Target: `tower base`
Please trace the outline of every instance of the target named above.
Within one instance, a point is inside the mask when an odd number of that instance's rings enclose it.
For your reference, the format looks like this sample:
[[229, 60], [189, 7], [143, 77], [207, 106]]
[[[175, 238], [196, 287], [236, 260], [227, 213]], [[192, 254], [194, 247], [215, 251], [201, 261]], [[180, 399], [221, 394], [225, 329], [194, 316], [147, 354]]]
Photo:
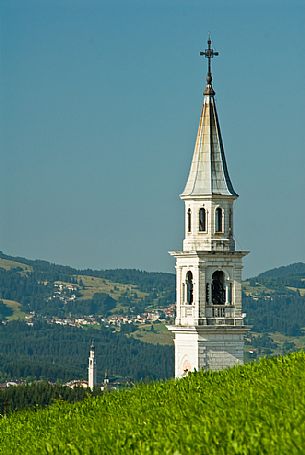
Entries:
[[239, 364], [243, 364], [244, 360], [244, 335], [249, 329], [243, 326], [173, 326], [167, 326], [168, 329], [175, 334], [175, 378], [182, 377], [195, 370], [219, 370]]

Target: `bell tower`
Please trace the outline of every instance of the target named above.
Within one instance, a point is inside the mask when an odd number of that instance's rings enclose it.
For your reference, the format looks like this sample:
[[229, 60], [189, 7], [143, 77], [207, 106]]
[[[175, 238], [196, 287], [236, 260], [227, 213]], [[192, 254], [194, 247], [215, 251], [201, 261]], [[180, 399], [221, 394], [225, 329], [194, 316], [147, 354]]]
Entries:
[[185, 204], [185, 237], [182, 251], [169, 252], [176, 258], [176, 316], [175, 325], [167, 328], [175, 334], [175, 376], [180, 377], [191, 371], [202, 369], [217, 370], [243, 363], [244, 334], [247, 330], [243, 322], [241, 293], [242, 269], [242, 259], [248, 252], [235, 250], [233, 223], [233, 215], [234, 203], [238, 196], [234, 189], [230, 179], [227, 167], [212, 85], [211, 59], [219, 54], [211, 48], [211, 41], [209, 37], [207, 50], [199, 53], [208, 59], [208, 73], [196, 142], [188, 178], [184, 191], [180, 196]]
[[90, 347], [88, 363], [88, 386], [92, 391], [96, 385], [96, 368], [95, 349], [94, 343], [92, 340]]

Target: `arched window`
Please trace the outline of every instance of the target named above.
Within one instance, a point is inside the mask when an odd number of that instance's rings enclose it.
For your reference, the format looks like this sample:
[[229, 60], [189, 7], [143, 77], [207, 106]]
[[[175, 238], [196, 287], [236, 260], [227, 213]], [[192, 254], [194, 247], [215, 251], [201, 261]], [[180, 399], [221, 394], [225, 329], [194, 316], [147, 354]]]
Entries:
[[226, 300], [224, 282], [224, 273], [221, 271], [215, 271], [212, 276], [212, 303], [215, 305], [224, 305]]
[[188, 271], [186, 277], [187, 296], [187, 302], [190, 306], [193, 302], [193, 276], [191, 271]]
[[187, 216], [187, 220], [188, 232], [191, 232], [191, 209], [188, 209]]
[[223, 232], [223, 212], [222, 208], [218, 207], [215, 212], [215, 232]]
[[206, 210], [204, 208], [200, 208], [199, 213], [199, 231], [202, 232], [206, 231]]

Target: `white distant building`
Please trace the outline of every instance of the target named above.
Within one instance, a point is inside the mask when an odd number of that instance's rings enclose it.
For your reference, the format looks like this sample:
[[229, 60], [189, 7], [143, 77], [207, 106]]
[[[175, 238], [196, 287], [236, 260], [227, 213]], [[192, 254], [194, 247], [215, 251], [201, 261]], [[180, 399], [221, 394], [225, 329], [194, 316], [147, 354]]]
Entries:
[[101, 386], [101, 390], [104, 391], [108, 390], [110, 386], [107, 371], [105, 373], [104, 381], [103, 379], [103, 384]]
[[243, 362], [244, 335], [247, 330], [243, 321], [241, 288], [242, 274], [242, 258], [249, 252], [236, 250], [233, 232], [233, 205], [238, 196], [235, 192], [228, 173], [221, 134], [214, 97], [215, 93], [212, 86], [211, 58], [217, 54], [211, 47], [211, 40], [208, 39], [208, 49], [200, 54], [208, 58], [208, 71], [202, 110], [194, 152], [186, 187], [180, 197], [185, 203], [185, 237], [182, 250], [169, 253], [176, 258], [176, 316], [175, 325], [167, 328], [175, 334], [175, 376], [180, 377], [191, 371], [203, 369], [210, 370], [218, 370]]
[[73, 380], [63, 384], [67, 387], [69, 387], [73, 389], [76, 388], [88, 388], [88, 382], [83, 380]]
[[92, 391], [96, 385], [96, 368], [95, 351], [95, 347], [93, 341], [90, 346], [89, 358], [88, 373], [88, 386]]

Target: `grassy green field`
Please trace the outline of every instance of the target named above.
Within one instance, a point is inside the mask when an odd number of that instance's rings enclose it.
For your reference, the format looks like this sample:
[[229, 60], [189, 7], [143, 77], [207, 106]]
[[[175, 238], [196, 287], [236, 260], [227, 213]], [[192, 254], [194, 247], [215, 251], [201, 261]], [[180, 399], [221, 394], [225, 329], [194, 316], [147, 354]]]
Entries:
[[153, 324], [153, 331], [150, 324], [140, 324], [135, 332], [131, 332], [130, 336], [134, 338], [147, 343], [158, 344], [173, 345], [173, 336], [172, 332], [169, 332], [164, 323], [160, 323], [156, 324]]
[[210, 373], [199, 372], [182, 379], [137, 386], [131, 389], [107, 393], [97, 398], [91, 398], [76, 404], [57, 403], [43, 410], [21, 411], [0, 420], [0, 454], [134, 454], [171, 454], [175, 455], [194, 454], [220, 455], [235, 454], [304, 454], [305, 440], [305, 353], [296, 353], [285, 357], [276, 357], [218, 372]]
[[32, 267], [26, 264], [19, 262], [11, 260], [0, 258], [0, 268], [4, 269], [5, 270], [10, 270], [15, 268], [19, 268], [23, 270], [25, 272], [30, 272], [32, 271]]
[[287, 288], [295, 292], [299, 292], [301, 296], [305, 296], [305, 288], [301, 288], [291, 287], [287, 286]]
[[291, 342], [295, 343], [297, 349], [300, 350], [304, 350], [305, 348], [305, 335], [296, 337], [290, 336], [285, 336], [285, 335], [278, 332], [275, 332], [271, 334], [272, 339], [276, 342], [282, 344], [286, 342]]
[[134, 295], [135, 299], [139, 299], [145, 297], [145, 293], [140, 291], [135, 285], [133, 285], [118, 283], [102, 278], [84, 275], [76, 275], [77, 280], [82, 281], [84, 288], [80, 291], [83, 299], [88, 299], [92, 298], [95, 293], [105, 293], [117, 300], [125, 293], [132, 294]]
[[[271, 295], [275, 293], [275, 290], [258, 283], [254, 286], [251, 286], [249, 282], [244, 280], [243, 285], [243, 290], [247, 296], [248, 295], [249, 295], [253, 297], [260, 297], [264, 295], [264, 294]], [[301, 296], [305, 296], [305, 288], [289, 286], [287, 286], [289, 285], [285, 286], [288, 290], [296, 292], [299, 292]]]
[[258, 282], [255, 286], [251, 286], [249, 282], [248, 281], [244, 281], [243, 284], [243, 290], [246, 295], [256, 296], [260, 296], [265, 294], [269, 294], [268, 295], [275, 293], [273, 292], [275, 291], [261, 284], [258, 284]]
[[26, 314], [23, 310], [22, 312], [22, 307], [20, 303], [16, 301], [7, 299], [1, 299], [3, 303], [13, 311], [13, 314], [6, 319], [11, 320], [24, 320], [26, 315]]

